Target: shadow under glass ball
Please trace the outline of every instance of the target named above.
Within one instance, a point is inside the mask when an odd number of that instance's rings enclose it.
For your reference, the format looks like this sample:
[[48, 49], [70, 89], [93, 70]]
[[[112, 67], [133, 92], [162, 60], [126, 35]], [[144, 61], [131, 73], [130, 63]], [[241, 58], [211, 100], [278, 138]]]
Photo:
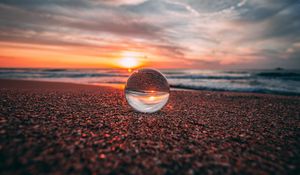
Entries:
[[169, 97], [170, 88], [166, 78], [158, 70], [152, 69], [140, 69], [133, 72], [127, 81], [125, 89], [125, 96], [127, 101], [131, 107], [137, 111], [147, 113], [153, 113], [159, 110], [165, 106], [168, 101]]

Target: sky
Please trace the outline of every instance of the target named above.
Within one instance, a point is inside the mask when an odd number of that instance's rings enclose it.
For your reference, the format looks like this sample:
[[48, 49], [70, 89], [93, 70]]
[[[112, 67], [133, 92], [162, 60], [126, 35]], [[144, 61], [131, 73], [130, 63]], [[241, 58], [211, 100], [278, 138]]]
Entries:
[[0, 0], [0, 67], [53, 67], [76, 68], [90, 68], [117, 67], [121, 59], [132, 57], [137, 60], [141, 66], [165, 68], [234, 69], [252, 68], [260, 69], [280, 67], [294, 69], [300, 68], [300, 0], [152, 0]]

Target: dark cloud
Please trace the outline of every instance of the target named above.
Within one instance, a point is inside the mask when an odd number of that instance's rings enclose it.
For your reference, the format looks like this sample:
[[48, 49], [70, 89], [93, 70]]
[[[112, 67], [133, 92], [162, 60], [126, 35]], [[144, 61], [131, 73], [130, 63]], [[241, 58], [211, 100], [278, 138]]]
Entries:
[[173, 1], [154, 0], [147, 0], [149, 1], [144, 1], [144, 2], [139, 4], [128, 6], [123, 6], [119, 8], [121, 8], [127, 11], [128, 11], [139, 14], [148, 15], [158, 14], [161, 15], [165, 14], [170, 11], [181, 12], [187, 12], [187, 10], [186, 8], [182, 6], [177, 4], [171, 3]]
[[94, 1], [107, 4], [112, 5], [136, 5], [144, 2], [148, 0], [94, 0]]
[[295, 5], [295, 4], [299, 3], [299, 0], [283, 0], [285, 1], [279, 0], [263, 0], [259, 1], [255, 0], [253, 1], [248, 1], [242, 6], [237, 8], [236, 10], [240, 13], [239, 18], [241, 21], [246, 22], [259, 22], [264, 20], [268, 20], [279, 14], [279, 13], [287, 8], [288, 8]]
[[273, 38], [284, 38], [290, 41], [296, 40], [300, 41], [300, 21], [299, 23], [300, 15], [300, 10], [299, 12], [300, 6], [300, 1], [297, 3], [295, 3], [283, 9], [278, 13], [271, 18], [267, 23], [269, 27], [268, 28], [264, 34], [264, 37]]
[[43, 1], [37, 0], [21, 0], [23, 1], [17, 0], [2, 0], [0, 3], [3, 4], [19, 7], [26, 8], [34, 8], [44, 6], [59, 5], [63, 6], [76, 7], [80, 7], [87, 6], [89, 5], [85, 2], [89, 2], [88, 1], [78, 0], [41, 0]]
[[[30, 10], [22, 7], [23, 4], [13, 3], [13, 1], [5, 5], [0, 5], [0, 14], [2, 18], [0, 21], [0, 36], [2, 40], [12, 35], [14, 39], [24, 36], [24, 32], [29, 32], [37, 34], [45, 32], [53, 32], [63, 34], [74, 33], [75, 36], [77, 32], [94, 32], [95, 36], [98, 33], [102, 34], [104, 33], [108, 33], [121, 36], [159, 39], [159, 32], [161, 31], [160, 27], [148, 23], [139, 18], [122, 15], [113, 15], [106, 18], [97, 18], [96, 13], [90, 21], [84, 14], [85, 9], [81, 7], [84, 15], [80, 16], [80, 13], [72, 15], [63, 13], [63, 12], [56, 9], [47, 9], [47, 11], [43, 11], [37, 7], [40, 5], [44, 5], [50, 2], [39, 3], [41, 2], [32, 0], [29, 2], [37, 2], [34, 6], [38, 6]], [[23, 5], [28, 6], [28, 3]], [[69, 9], [63, 9], [64, 11]], [[10, 35], [5, 37], [4, 35]], [[59, 41], [59, 38], [55, 39]], [[99, 12], [101, 13], [101, 8]]]
[[218, 12], [232, 7], [238, 4], [242, 0], [221, 0], [223, 1], [217, 0], [180, 0], [180, 2], [189, 4], [191, 6], [199, 12], [202, 13], [207, 13]]

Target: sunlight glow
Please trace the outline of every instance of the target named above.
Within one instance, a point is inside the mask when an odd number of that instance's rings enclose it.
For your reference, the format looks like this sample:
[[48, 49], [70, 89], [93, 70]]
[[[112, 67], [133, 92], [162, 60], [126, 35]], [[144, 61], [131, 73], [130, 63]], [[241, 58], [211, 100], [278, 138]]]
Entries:
[[138, 62], [136, 58], [132, 57], [125, 57], [121, 59], [120, 62], [119, 62], [122, 67], [127, 68], [133, 68], [138, 66]]
[[154, 96], [150, 96], [149, 99], [149, 101], [153, 101], [157, 98]]
[[129, 68], [127, 69], [135, 68], [141, 65], [140, 57], [142, 57], [142, 54], [137, 52], [124, 52], [122, 53], [122, 57], [119, 61], [119, 65], [124, 68]]

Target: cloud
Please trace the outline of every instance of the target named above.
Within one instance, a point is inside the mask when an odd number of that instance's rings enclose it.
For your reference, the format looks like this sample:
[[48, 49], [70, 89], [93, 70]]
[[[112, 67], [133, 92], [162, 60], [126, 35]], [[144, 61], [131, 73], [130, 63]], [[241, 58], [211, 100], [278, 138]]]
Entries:
[[95, 1], [111, 5], [136, 5], [144, 2], [148, 0], [95, 0]]
[[150, 59], [158, 60], [163, 57], [164, 62], [173, 62], [174, 66], [179, 63], [190, 66], [223, 68], [224, 66], [243, 67], [259, 65], [267, 67], [272, 66], [277, 67], [284, 63], [287, 67], [300, 66], [297, 57], [299, 50], [296, 43], [300, 43], [300, 29], [299, 17], [300, 2], [296, 0], [226, 0], [222, 1], [216, 0], [92, 0], [88, 1], [82, 0], [1, 0], [0, 5], [0, 38], [2, 42], [7, 42], [37, 44], [65, 47], [78, 46], [78, 47], [95, 48], [100, 47], [105, 49], [98, 52], [107, 52], [106, 48], [111, 52], [117, 52], [123, 49], [142, 50], [152, 56]]

